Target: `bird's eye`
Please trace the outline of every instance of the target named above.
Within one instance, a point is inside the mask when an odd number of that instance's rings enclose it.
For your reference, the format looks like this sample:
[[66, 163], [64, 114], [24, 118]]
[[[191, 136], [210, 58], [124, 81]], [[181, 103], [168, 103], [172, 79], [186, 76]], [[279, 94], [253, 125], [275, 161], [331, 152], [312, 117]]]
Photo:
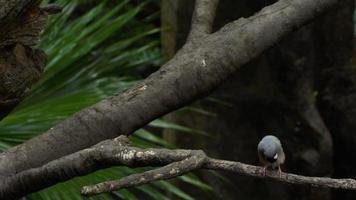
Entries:
[[278, 158], [278, 154], [274, 154], [276, 155], [272, 158], [277, 159]]

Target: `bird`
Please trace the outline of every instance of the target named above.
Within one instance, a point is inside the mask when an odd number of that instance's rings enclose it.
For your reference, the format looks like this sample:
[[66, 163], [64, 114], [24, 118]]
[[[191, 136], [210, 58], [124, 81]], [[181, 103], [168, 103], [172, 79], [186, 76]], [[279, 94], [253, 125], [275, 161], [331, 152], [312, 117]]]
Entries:
[[281, 166], [284, 162], [285, 160], [285, 156], [282, 145], [280, 141], [276, 136], [270, 135], [265, 135], [259, 143], [257, 147], [258, 155], [260, 161], [263, 165], [262, 172], [262, 176], [266, 176], [266, 171], [268, 167], [272, 167], [272, 169], [274, 169], [278, 167], [278, 173], [280, 178], [282, 174]]

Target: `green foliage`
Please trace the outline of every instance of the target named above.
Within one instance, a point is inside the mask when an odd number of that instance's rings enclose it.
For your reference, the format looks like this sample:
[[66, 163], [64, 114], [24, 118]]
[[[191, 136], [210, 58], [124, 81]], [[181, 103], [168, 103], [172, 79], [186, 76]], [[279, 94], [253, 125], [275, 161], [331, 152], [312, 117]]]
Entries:
[[[159, 29], [153, 25], [152, 20], [157, 19], [158, 14], [137, 17], [144, 8], [152, 2], [148, 0], [134, 5], [128, 0], [122, 0], [115, 4], [110, 1], [102, 1], [82, 14], [77, 11], [80, 1], [58, 0], [55, 2], [64, 6], [64, 12], [56, 16], [50, 17], [48, 25], [43, 35], [40, 47], [45, 50], [49, 57], [49, 61], [41, 81], [34, 86], [30, 94], [13, 113], [0, 122], [0, 147], [1, 151], [18, 144], [46, 131], [51, 127], [83, 108], [87, 107], [112, 94], [127, 89], [136, 83], [142, 78], [139, 74], [140, 69], [147, 67], [157, 67], [161, 62], [161, 58], [159, 46]], [[112, 168], [98, 171], [92, 174], [64, 182], [30, 195], [24, 199], [34, 200], [57, 199], [83, 199], [79, 194], [81, 186], [119, 178], [148, 169], [131, 169], [124, 167], [114, 167]], [[181, 199], [190, 200], [194, 198], [165, 180], [149, 185], [142, 186], [134, 189], [117, 191], [110, 194], [102, 195], [88, 199], [115, 199], [119, 197], [123, 199], [141, 199], [136, 195], [145, 195], [152, 199], [165, 200], [169, 199], [163, 191], [168, 191]], [[140, 129], [130, 138], [137, 147], [174, 147], [157, 135], [145, 129]], [[202, 131], [167, 122], [160, 119], [153, 121], [150, 125], [151, 127], [177, 130], [186, 133], [208, 135]], [[206, 191], [211, 191], [210, 187], [193, 175], [177, 178], [181, 181]]]

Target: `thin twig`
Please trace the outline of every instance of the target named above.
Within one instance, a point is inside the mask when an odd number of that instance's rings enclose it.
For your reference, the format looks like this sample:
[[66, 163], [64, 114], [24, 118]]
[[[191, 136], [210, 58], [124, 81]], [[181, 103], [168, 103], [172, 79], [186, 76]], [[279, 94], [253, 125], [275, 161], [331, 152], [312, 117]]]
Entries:
[[81, 193], [88, 196], [101, 193], [108, 192], [119, 189], [133, 187], [149, 183], [154, 181], [170, 179], [175, 177], [180, 176], [196, 169], [199, 169], [204, 164], [205, 156], [204, 152], [200, 151], [194, 151], [192, 156], [178, 162], [174, 162], [170, 164], [157, 169], [152, 170], [139, 174], [134, 174], [121, 179], [120, 181], [109, 181], [97, 184], [93, 186], [87, 186], [83, 187]]

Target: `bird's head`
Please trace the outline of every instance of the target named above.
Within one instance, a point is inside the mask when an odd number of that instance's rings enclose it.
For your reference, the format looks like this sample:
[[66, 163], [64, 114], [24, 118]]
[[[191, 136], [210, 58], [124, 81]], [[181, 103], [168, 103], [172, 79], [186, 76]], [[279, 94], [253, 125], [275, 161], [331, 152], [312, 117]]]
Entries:
[[272, 163], [276, 162], [278, 158], [278, 154], [276, 153], [275, 152], [273, 156], [273, 154], [269, 155], [266, 155], [265, 153], [265, 158], [267, 161]]

